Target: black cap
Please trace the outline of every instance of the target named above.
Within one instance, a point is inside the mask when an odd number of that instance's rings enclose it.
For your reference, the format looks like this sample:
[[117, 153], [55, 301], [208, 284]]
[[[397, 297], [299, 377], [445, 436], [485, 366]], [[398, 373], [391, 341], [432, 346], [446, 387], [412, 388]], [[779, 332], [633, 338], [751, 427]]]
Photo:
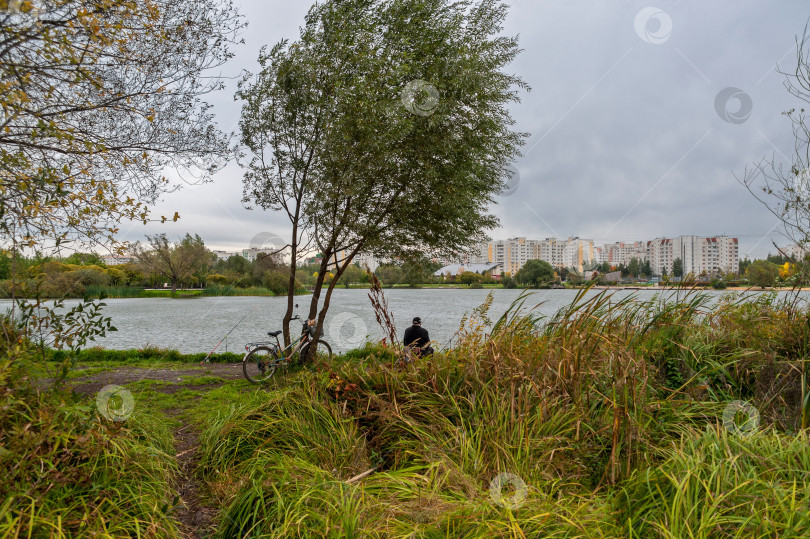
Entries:
[[419, 317], [414, 317], [412, 323], [415, 324], [421, 324], [421, 318]]

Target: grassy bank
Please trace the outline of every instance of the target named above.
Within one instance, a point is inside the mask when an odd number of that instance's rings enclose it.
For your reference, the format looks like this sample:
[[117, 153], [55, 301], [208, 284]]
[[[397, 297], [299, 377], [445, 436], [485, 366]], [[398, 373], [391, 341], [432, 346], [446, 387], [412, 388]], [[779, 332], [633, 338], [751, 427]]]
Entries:
[[[486, 335], [487, 304], [464, 320], [456, 349], [401, 369], [391, 349], [372, 343], [311, 370], [291, 371], [260, 390], [239, 379], [207, 392], [160, 393], [144, 382], [131, 386], [146, 414], [159, 424], [163, 407], [182, 406], [200, 432], [195, 476], [202, 484], [205, 497], [216, 507], [214, 537], [807, 537], [810, 533], [810, 442], [802, 427], [808, 400], [803, 375], [810, 339], [809, 312], [767, 293], [743, 302], [730, 295], [710, 307], [710, 297], [692, 292], [677, 302], [615, 300], [605, 293], [587, 299], [582, 292], [574, 302], [546, 320], [514, 306]], [[68, 499], [37, 490], [40, 523], [57, 527]], [[4, 510], [24, 532], [29, 500], [17, 497]], [[117, 465], [119, 482], [137, 479], [129, 473], [128, 456], [95, 464], [100, 473]], [[174, 514], [157, 512], [154, 536], [173, 536], [177, 525]], [[145, 440], [128, 420], [120, 430], [134, 442], [160, 445], [160, 426]], [[40, 429], [56, 440], [69, 424], [54, 422]], [[4, 466], [13, 467], [24, 449], [16, 444]], [[69, 477], [82, 462], [70, 461], [59, 470]], [[143, 519], [134, 505], [125, 522]], [[89, 486], [70, 486], [87, 499]], [[32, 488], [20, 477], [16, 493]], [[110, 479], [102, 475], [98, 485], [103, 490]]]
[[[73, 356], [77, 363], [95, 363], [99, 362], [114, 363], [154, 362], [161, 363], [171, 362], [184, 363], [199, 363], [207, 357], [208, 353], [183, 354], [175, 350], [152, 347], [146, 347], [141, 349], [119, 350], [114, 350], [99, 348], [89, 348], [80, 351]], [[207, 360], [212, 363], [233, 363], [242, 361], [243, 353], [214, 353]], [[67, 352], [52, 350], [47, 353], [47, 361], [61, 362], [68, 358]]]
[[[487, 340], [479, 329], [486, 312], [469, 320], [459, 348], [403, 371], [393, 368], [387, 349], [368, 347], [362, 355], [340, 361], [327, 371], [304, 373], [288, 386], [254, 402], [246, 402], [210, 421], [202, 439], [201, 472], [228, 504], [220, 519], [219, 536], [309, 537], [330, 529], [346, 536], [399, 537], [802, 537], [810, 533], [810, 517], [803, 509], [810, 501], [809, 452], [807, 435], [798, 432], [802, 415], [801, 361], [807, 349], [807, 313], [767, 298], [743, 304], [728, 300], [709, 311], [706, 298], [695, 294], [676, 304], [613, 302], [603, 295], [586, 301], [583, 297], [541, 327], [532, 316], [507, 315]], [[741, 399], [759, 411], [759, 428], [750, 431], [749, 416], [734, 412], [733, 403]], [[367, 478], [352, 479], [372, 469]]]
[[[175, 501], [169, 482], [176, 468], [171, 436], [164, 417], [137, 411], [124, 425], [107, 420], [84, 400], [62, 392], [38, 393], [29, 389], [13, 388], [3, 382], [0, 424], [0, 466], [4, 477], [0, 485], [0, 537], [177, 537], [177, 525], [171, 515]], [[8, 365], [1, 370], [6, 376]]]
[[[201, 289], [179, 289], [174, 292], [169, 289], [145, 289], [140, 287], [120, 286], [96, 286], [92, 285], [86, 287], [80, 296], [68, 294], [66, 298], [86, 299], [111, 298], [115, 299], [128, 298], [182, 298], [205, 297], [234, 296], [274, 296], [281, 295], [286, 296], [286, 291], [278, 295], [268, 288], [258, 287], [241, 288], [228, 286], [211, 286]], [[297, 289], [295, 294], [310, 294], [306, 288]], [[5, 298], [11, 297], [7, 292]]]
[[[92, 298], [143, 298], [166, 297], [178, 298], [191, 297], [236, 296], [276, 296], [270, 289], [259, 287], [242, 288], [226, 286], [212, 286], [201, 289], [178, 290], [173, 293], [170, 289], [162, 290], [146, 289], [135, 287], [109, 286], [87, 286], [85, 297]], [[303, 289], [295, 292], [299, 294], [305, 294], [309, 292]]]

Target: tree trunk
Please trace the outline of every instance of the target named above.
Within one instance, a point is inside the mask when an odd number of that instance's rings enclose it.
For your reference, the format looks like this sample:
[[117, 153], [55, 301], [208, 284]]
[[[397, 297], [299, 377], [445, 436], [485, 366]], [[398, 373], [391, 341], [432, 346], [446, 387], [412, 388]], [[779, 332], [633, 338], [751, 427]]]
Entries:
[[290, 332], [290, 321], [293, 315], [294, 306], [295, 284], [297, 256], [297, 238], [298, 224], [294, 220], [293, 225], [291, 247], [290, 272], [290, 276], [288, 288], [287, 303], [287, 308], [283, 320], [283, 336], [285, 349], [291, 344], [292, 340]]
[[307, 319], [310, 320], [315, 318], [318, 313], [318, 306], [320, 295], [325, 277], [328, 272], [328, 260], [332, 253], [323, 253], [323, 257], [316, 282], [313, 291], [313, 295]]
[[[315, 336], [312, 340], [310, 348], [313, 354], [317, 349], [317, 345], [320, 336], [323, 332], [324, 321], [329, 307], [332, 293], [336, 284], [360, 249], [359, 245], [343, 262], [341, 266], [336, 266], [336, 271], [334, 279], [329, 283], [323, 305], [318, 315], [318, 319]], [[318, 282], [322, 287], [322, 279]], [[313, 313], [309, 318], [315, 318]], [[320, 292], [320, 286], [316, 289]]]

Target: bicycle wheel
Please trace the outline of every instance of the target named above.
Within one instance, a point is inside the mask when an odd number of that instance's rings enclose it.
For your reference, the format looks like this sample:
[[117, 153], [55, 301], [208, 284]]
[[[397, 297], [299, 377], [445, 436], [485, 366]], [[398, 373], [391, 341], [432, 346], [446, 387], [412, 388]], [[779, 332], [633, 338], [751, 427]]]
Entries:
[[[313, 361], [314, 358], [310, 358], [309, 355], [310, 343], [307, 343], [301, 348], [299, 356], [299, 364], [304, 365], [310, 365]], [[333, 356], [331, 346], [325, 341], [319, 340], [317, 349], [318, 355], [326, 354], [327, 361], [332, 359]]]
[[277, 349], [268, 347], [257, 347], [245, 355], [243, 359], [243, 373], [247, 380], [255, 384], [264, 382], [273, 377], [277, 368], [281, 365], [282, 359], [279, 355]]

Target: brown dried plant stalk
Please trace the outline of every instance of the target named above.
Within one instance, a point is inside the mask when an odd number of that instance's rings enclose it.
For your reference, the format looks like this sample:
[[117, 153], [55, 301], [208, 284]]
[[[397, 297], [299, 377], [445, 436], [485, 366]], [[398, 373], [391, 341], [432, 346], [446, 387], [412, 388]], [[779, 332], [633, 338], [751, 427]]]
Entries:
[[374, 273], [369, 271], [368, 276], [371, 287], [368, 295], [374, 309], [376, 320], [381, 327], [389, 342], [393, 346], [399, 346], [396, 328], [394, 323], [393, 314], [391, 313], [384, 295], [381, 284]]

